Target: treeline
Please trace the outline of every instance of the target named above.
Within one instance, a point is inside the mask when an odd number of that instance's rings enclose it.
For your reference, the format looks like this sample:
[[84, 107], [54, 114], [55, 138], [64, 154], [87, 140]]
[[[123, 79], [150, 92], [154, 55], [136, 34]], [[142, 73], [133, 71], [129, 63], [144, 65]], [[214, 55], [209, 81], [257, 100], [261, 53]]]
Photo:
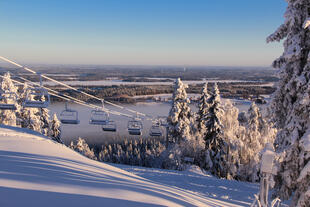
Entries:
[[182, 170], [186, 168], [189, 162], [209, 171], [216, 176], [229, 179], [245, 180], [254, 182], [259, 180], [259, 173], [260, 151], [264, 148], [267, 143], [273, 143], [276, 131], [272, 126], [262, 115], [259, 108], [253, 102], [248, 112], [239, 112], [237, 108], [233, 106], [231, 102], [221, 100], [217, 84], [210, 89], [206, 83], [201, 91], [201, 95], [199, 101], [199, 110], [195, 114], [189, 107], [190, 101], [187, 96], [186, 90], [187, 86], [179, 79], [177, 79], [174, 86], [172, 105], [167, 121], [169, 126], [168, 135], [169, 143], [168, 148], [159, 140], [155, 139], [125, 140], [120, 143], [102, 145], [101, 149], [97, 150], [90, 149], [83, 139], [79, 139], [78, 143], [71, 143], [71, 147], [89, 157], [100, 161], [160, 168]]
[[60, 122], [55, 113], [51, 118], [49, 114], [49, 110], [46, 108], [38, 108], [28, 107], [24, 105], [27, 98], [29, 102], [30, 101], [39, 100], [44, 102], [46, 97], [43, 96], [39, 97], [36, 95], [30, 93], [30, 89], [26, 82], [23, 86], [18, 86], [13, 83], [10, 73], [6, 73], [3, 77], [0, 87], [0, 104], [14, 105], [16, 109], [14, 110], [0, 110], [0, 124], [12, 126], [16, 126], [33, 130], [51, 138], [60, 143], [63, 143], [61, 139], [61, 133]]
[[[169, 94], [173, 93], [173, 86], [167, 85], [121, 85], [119, 86], [115, 85], [113, 86], [79, 86], [78, 89], [88, 93], [107, 100], [127, 103], [131, 103], [135, 102], [134, 96], [149, 95], [165, 94]], [[246, 98], [253, 97], [261, 95], [268, 95], [274, 92], [275, 88], [268, 86], [260, 86], [259, 83], [219, 83], [218, 86], [221, 92], [221, 96], [224, 98]], [[88, 102], [95, 102], [99, 100], [94, 100], [82, 94], [72, 90], [62, 90], [58, 89], [62, 94], [66, 94], [85, 101]], [[201, 83], [197, 85], [190, 85], [186, 90], [187, 93], [199, 93], [203, 85]], [[61, 101], [60, 99], [54, 98], [55, 101]], [[211, 90], [211, 88], [208, 89]]]
[[190, 109], [186, 91], [187, 86], [179, 79], [177, 79], [174, 86], [172, 106], [168, 118], [170, 144], [168, 149], [166, 158], [163, 162], [164, 168], [180, 169], [184, 169], [184, 161], [187, 157], [192, 158], [195, 164], [217, 176], [222, 178], [254, 181], [258, 181], [260, 153], [267, 143], [273, 143], [276, 132], [271, 123], [266, 120], [262, 115], [259, 108], [253, 102], [247, 114], [238, 112], [240, 111], [228, 101], [221, 100], [218, 88], [216, 82], [210, 91], [206, 83], [202, 89], [199, 104], [199, 109], [196, 114]]
[[75, 144], [72, 140], [69, 147], [92, 159], [104, 162], [108, 162], [122, 164], [141, 166], [148, 167], [155, 167], [159, 168], [162, 167], [160, 162], [162, 154], [166, 148], [162, 141], [158, 139], [153, 138], [147, 139], [129, 140], [129, 142], [126, 138], [123, 142], [115, 144], [103, 144], [99, 150], [90, 149], [90, 148], [84, 139], [79, 138]]

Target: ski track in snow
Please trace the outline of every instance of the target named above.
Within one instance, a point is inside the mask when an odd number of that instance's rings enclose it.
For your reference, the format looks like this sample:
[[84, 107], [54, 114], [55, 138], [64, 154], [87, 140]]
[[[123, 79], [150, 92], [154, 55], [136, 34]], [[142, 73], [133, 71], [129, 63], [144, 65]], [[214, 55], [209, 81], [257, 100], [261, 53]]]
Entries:
[[242, 206], [249, 206], [251, 201], [249, 197], [258, 191], [258, 187], [254, 184], [222, 180], [195, 170], [189, 170], [184, 172], [119, 165], [111, 165], [91, 160], [70, 149], [43, 136], [30, 130], [0, 125], [0, 207], [29, 206], [33, 207], [38, 206], [90, 206], [94, 205], [107, 206], [209, 206], [225, 206], [229, 207]]
[[240, 182], [232, 180], [219, 179], [207, 173], [203, 172], [198, 168], [193, 167], [186, 171], [179, 171], [158, 169], [124, 165], [118, 164], [112, 164], [115, 166], [140, 176], [151, 180], [155, 180], [159, 183], [177, 187], [197, 194], [211, 198], [219, 199], [223, 201], [230, 202], [243, 206], [249, 206], [253, 201], [253, 195], [259, 191], [259, 186], [256, 184], [244, 182]]

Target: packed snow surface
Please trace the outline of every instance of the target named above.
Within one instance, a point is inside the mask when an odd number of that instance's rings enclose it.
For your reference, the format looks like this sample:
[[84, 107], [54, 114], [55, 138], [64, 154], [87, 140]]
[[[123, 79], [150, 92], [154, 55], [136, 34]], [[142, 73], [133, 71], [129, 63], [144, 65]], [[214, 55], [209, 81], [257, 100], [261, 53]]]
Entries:
[[[124, 166], [115, 166], [91, 160], [66, 147], [30, 130], [12, 127], [0, 125], [0, 206], [10, 207], [15, 206], [29, 206], [33, 207], [40, 206], [103, 206], [210, 206], [248, 206], [250, 202], [250, 196], [258, 190], [256, 185], [245, 183], [217, 179], [196, 169], [192, 169], [182, 172], [143, 168], [132, 168]], [[133, 173], [124, 170], [129, 170]]]

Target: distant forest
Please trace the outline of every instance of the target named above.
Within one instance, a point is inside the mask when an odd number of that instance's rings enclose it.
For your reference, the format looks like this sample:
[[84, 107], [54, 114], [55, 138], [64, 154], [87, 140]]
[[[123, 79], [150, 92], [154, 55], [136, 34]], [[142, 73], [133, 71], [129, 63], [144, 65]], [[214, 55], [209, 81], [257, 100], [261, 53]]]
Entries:
[[[179, 77], [183, 80], [201, 80], [204, 78], [212, 79], [229, 80], [265, 81], [277, 81], [276, 70], [266, 67], [220, 67], [176, 66], [123, 66], [103, 65], [101, 66], [91, 65], [34, 65], [30, 67], [41, 73], [57, 74], [57, 80], [70, 80], [74, 76], [75, 80], [85, 81], [94, 80], [102, 80], [114, 77], [124, 80], [132, 81], [133, 79], [142, 78], [146, 81], [151, 81], [146, 78], [155, 78], [174, 79]], [[20, 74], [20, 69], [3, 67], [0, 66], [1, 71], [9, 71], [13, 74]], [[34, 80], [39, 80], [32, 75], [23, 74], [23, 76]], [[58, 75], [60, 74], [64, 74], [64, 76]]]
[[[271, 86], [266, 86], [262, 84], [278, 81], [276, 70], [270, 68], [260, 67], [256, 68], [252, 67], [247, 68], [243, 67], [200, 67], [154, 66], [103, 66], [59, 65], [37, 65], [31, 67], [44, 74], [47, 74], [60, 81], [73, 80], [83, 81], [104, 80], [114, 78], [122, 80], [125, 82], [149, 82], [149, 85], [123, 85], [101, 86], [76, 86], [78, 89], [107, 100], [128, 103], [133, 103], [141, 100], [132, 97], [137, 96], [163, 94], [170, 94], [174, 91], [172, 85], [152, 85], [152, 82], [160, 80], [155, 78], [160, 78], [161, 82], [172, 81], [179, 76], [182, 80], [201, 80], [205, 79], [232, 80], [239, 80], [242, 82], [220, 83], [218, 84], [222, 97], [229, 98], [246, 98], [257, 97], [261, 95], [268, 95], [274, 92], [275, 89]], [[56, 86], [51, 87], [57, 90], [64, 94], [70, 95], [81, 100], [89, 102], [97, 102], [87, 97], [74, 91], [66, 89]], [[20, 70], [15, 68], [1, 68], [10, 71], [14, 80], [14, 74], [27, 78], [33, 81], [39, 81], [37, 76], [27, 73], [20, 73]], [[200, 93], [200, 89], [203, 84], [191, 84], [187, 90], [187, 93]], [[52, 101], [61, 101], [54, 96]], [[248, 82], [241, 81], [255, 81], [255, 84]]]

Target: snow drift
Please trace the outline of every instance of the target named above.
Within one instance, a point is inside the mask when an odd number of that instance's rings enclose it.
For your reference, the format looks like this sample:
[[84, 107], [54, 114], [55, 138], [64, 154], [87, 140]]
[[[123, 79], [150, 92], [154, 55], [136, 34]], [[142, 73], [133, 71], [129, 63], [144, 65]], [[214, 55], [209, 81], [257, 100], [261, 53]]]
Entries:
[[0, 206], [33, 206], [90, 206], [94, 205], [107, 206], [215, 206], [239, 206], [233, 204], [211, 198], [179, 188], [166, 185], [159, 184], [107, 164], [91, 160], [64, 146], [51, 140], [50, 139], [30, 130], [0, 125]]

